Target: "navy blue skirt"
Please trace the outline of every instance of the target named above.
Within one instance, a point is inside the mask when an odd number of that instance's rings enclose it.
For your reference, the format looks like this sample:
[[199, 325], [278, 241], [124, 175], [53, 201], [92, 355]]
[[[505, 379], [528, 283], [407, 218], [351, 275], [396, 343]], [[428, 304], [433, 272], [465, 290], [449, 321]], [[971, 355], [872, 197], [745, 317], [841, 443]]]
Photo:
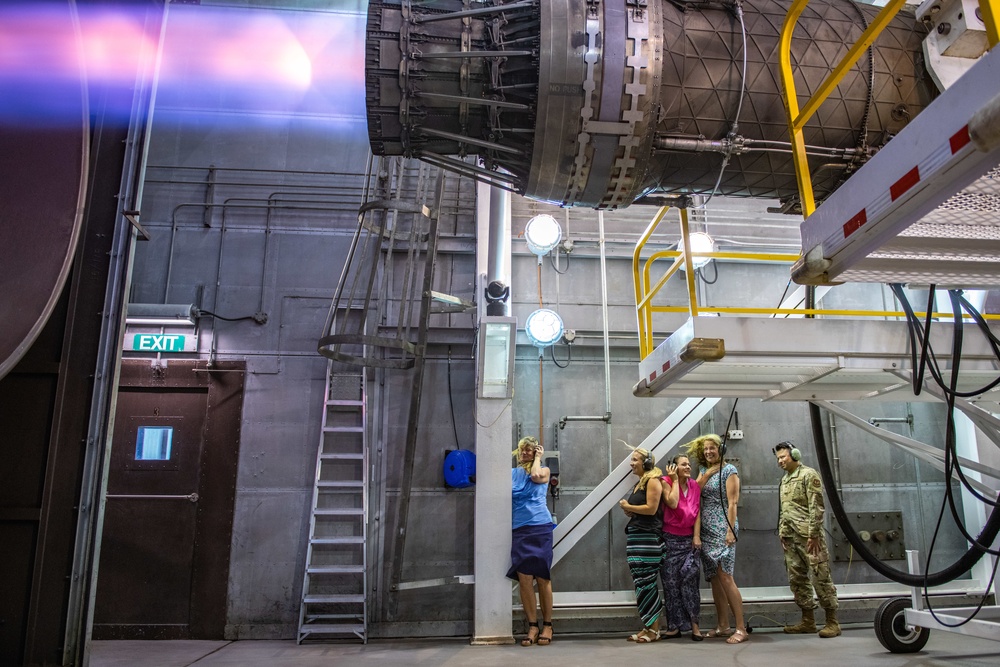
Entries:
[[512, 536], [511, 557], [512, 564], [506, 576], [514, 580], [518, 579], [518, 573], [549, 580], [553, 554], [553, 524], [549, 524], [524, 526], [513, 530]]

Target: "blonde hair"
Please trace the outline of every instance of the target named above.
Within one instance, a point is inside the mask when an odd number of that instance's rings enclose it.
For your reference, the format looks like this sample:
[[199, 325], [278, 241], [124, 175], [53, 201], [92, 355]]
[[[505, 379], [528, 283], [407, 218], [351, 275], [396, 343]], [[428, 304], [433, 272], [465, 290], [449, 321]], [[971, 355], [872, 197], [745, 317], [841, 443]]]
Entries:
[[653, 478], [660, 478], [663, 474], [662, 470], [655, 466], [655, 458], [651, 452], [642, 448], [635, 448], [634, 451], [640, 454], [645, 459], [647, 456], [653, 465], [651, 469], [644, 472], [636, 486], [637, 490], [644, 490], [646, 487], [649, 480]]
[[536, 447], [539, 443], [538, 439], [532, 436], [527, 436], [520, 439], [516, 448], [511, 454], [517, 458], [517, 466], [523, 468], [529, 473], [533, 464], [533, 461], [525, 463], [521, 462], [520, 457], [524, 450], [529, 447]]
[[702, 467], [708, 467], [708, 463], [704, 453], [704, 444], [709, 441], [713, 442], [719, 447], [721, 447], [721, 437], [715, 434], [706, 434], [698, 437], [682, 446], [681, 450], [686, 452], [689, 458], [695, 458]]

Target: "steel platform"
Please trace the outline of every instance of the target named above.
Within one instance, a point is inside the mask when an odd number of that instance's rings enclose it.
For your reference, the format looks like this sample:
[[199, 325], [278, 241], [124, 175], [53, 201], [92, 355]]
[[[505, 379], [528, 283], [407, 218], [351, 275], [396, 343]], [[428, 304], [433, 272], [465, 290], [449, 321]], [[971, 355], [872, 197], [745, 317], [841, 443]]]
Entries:
[[793, 281], [802, 284], [830, 284], [843, 282], [924, 283], [967, 287], [1000, 285], [1000, 76], [1000, 48], [989, 51], [923, 111], [801, 224], [802, 257], [792, 270]]
[[[754, 397], [766, 400], [854, 400], [939, 401], [929, 391], [915, 397], [905, 375], [912, 367], [905, 321], [838, 319], [775, 319], [760, 317], [721, 317], [701, 316], [691, 318], [639, 364], [640, 381], [633, 387], [634, 396], [667, 396]], [[960, 369], [959, 390], [967, 392], [998, 377], [997, 361], [984, 338], [967, 326]], [[931, 344], [945, 367], [944, 353], [951, 350], [953, 324], [936, 322], [931, 331]], [[971, 401], [997, 403], [1000, 399], [1000, 389], [995, 389]], [[1000, 334], [1000, 325], [990, 325], [995, 334]]]

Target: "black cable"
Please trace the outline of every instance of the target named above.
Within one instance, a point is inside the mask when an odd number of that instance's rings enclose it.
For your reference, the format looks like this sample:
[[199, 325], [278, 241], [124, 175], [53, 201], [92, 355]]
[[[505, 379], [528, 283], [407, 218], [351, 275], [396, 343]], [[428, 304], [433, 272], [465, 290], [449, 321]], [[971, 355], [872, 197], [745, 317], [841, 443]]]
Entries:
[[559, 368], [564, 368], [568, 367], [571, 361], [572, 353], [572, 345], [567, 344], [568, 350], [568, 358], [566, 364], [560, 364], [556, 359], [554, 352], [555, 345], [549, 346], [550, 352], [551, 357], [554, 364]]
[[747, 60], [747, 44], [746, 29], [742, 7], [742, 0], [734, 0], [729, 7], [739, 21], [741, 30], [743, 54], [741, 76], [741, 87], [736, 110], [727, 137], [730, 141], [730, 148], [723, 154], [723, 158], [715, 185], [706, 200], [697, 206], [691, 207], [697, 209], [705, 209], [717, 192], [724, 174], [732, 156], [732, 141], [738, 137], [738, 126], [746, 90]]
[[728, 518], [728, 499], [727, 490], [722, 479], [722, 472], [723, 468], [726, 464], [723, 455], [727, 445], [729, 429], [735, 413], [739, 398], [735, 398], [733, 405], [724, 433], [720, 450], [719, 488], [720, 490], [720, 502], [723, 507], [723, 514], [726, 520], [727, 525], [734, 535], [734, 545], [738, 540], [738, 536], [735, 528]]
[[[810, 401], [809, 410], [813, 436], [817, 453], [818, 470], [827, 489], [831, 508], [847, 539], [863, 560], [877, 572], [891, 580], [912, 587], [933, 587], [947, 583], [965, 574], [980, 560], [986, 551], [973, 545], [957, 560], [949, 566], [933, 574], [915, 575], [890, 567], [872, 553], [858, 535], [852, 525], [835, 486], [823, 431], [819, 407]], [[992, 543], [1000, 532], [1000, 509], [994, 509], [980, 536], [979, 542]]]
[[[889, 566], [875, 556], [857, 534], [850, 521], [834, 482], [819, 408], [815, 403], [809, 402], [810, 421], [817, 455], [818, 467], [822, 480], [828, 491], [831, 508], [848, 541], [867, 564], [880, 574], [898, 583], [913, 587], [923, 586], [927, 588], [950, 582], [969, 571], [984, 556], [985, 550], [974, 544], [957, 560], [948, 567], [933, 574], [928, 572], [922, 575], [914, 575]], [[995, 507], [980, 535], [980, 540], [991, 545], [1000, 532], [1000, 508]], [[900, 285], [892, 285], [893, 290], [907, 311], [907, 321], [912, 323], [915, 319]], [[806, 308], [815, 307], [815, 286], [806, 286]], [[927, 314], [929, 319], [933, 309], [928, 308]], [[911, 353], [915, 350], [911, 336]], [[946, 476], [946, 489], [951, 486]], [[949, 420], [954, 412], [949, 410]]]
[[550, 263], [554, 271], [559, 274], [562, 275], [568, 272], [570, 260], [570, 256], [568, 253], [564, 253], [566, 257], [566, 269], [560, 271], [557, 267], [556, 262], [554, 257], [558, 252], [558, 247], [549, 253], [549, 257]]
[[714, 262], [709, 262], [708, 264], [714, 265], [715, 272], [715, 276], [710, 282], [705, 276], [703, 270], [706, 267], [700, 267], [695, 270], [695, 274], [703, 280], [705, 284], [710, 285], [714, 284], [717, 282], [719, 274], [717, 265], [714, 264]]
[[239, 317], [235, 318], [225, 317], [204, 309], [199, 309], [199, 315], [207, 315], [220, 320], [233, 322], [237, 321], [252, 320], [256, 320], [258, 316], [254, 315]]
[[454, 435], [456, 444], [456, 448], [461, 449], [461, 446], [457, 430], [457, 421], [453, 398], [452, 383], [451, 358], [451, 348], [450, 344], [448, 348], [447, 365], [447, 372], [448, 392]]

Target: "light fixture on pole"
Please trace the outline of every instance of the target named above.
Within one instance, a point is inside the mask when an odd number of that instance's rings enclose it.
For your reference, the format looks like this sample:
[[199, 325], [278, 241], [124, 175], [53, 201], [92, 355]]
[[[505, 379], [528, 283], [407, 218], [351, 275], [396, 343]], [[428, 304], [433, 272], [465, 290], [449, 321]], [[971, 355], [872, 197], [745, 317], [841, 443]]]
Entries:
[[[711, 261], [711, 257], [696, 256], [692, 253], [711, 253], [716, 251], [715, 242], [709, 234], [702, 232], [695, 232], [688, 235], [690, 241], [692, 254], [691, 258], [692, 268], [698, 269], [706, 265]], [[677, 250], [683, 253], [685, 249], [683, 237], [678, 243]], [[686, 264], [681, 262], [680, 269], [686, 271]]]
[[540, 353], [545, 348], [554, 344], [562, 337], [564, 329], [560, 316], [554, 311], [549, 309], [539, 309], [529, 314], [525, 324], [525, 332], [530, 342], [538, 348]]
[[531, 218], [525, 227], [524, 236], [530, 251], [537, 256], [540, 264], [542, 257], [557, 247], [561, 240], [561, 228], [553, 216], [546, 214], [539, 214]]

